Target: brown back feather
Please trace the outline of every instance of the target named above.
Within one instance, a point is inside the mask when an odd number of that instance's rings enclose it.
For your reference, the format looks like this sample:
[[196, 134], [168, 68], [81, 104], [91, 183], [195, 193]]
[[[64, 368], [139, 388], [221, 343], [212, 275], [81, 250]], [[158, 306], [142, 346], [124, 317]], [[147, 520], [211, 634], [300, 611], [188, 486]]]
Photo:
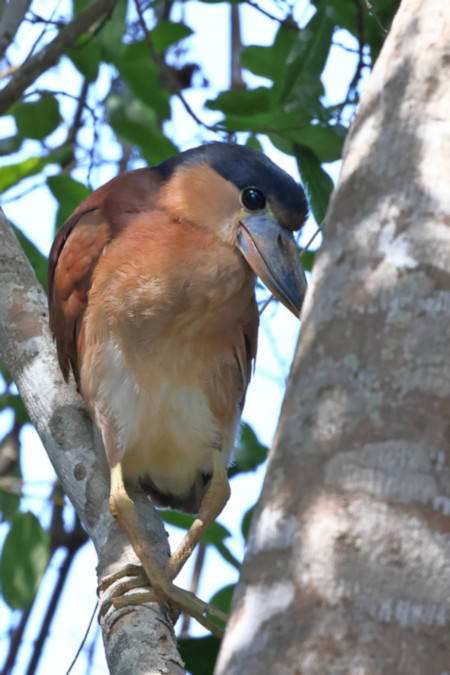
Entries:
[[80, 373], [79, 352], [82, 347], [82, 327], [94, 270], [99, 259], [108, 245], [143, 211], [150, 211], [155, 208], [161, 179], [151, 167], [122, 174], [113, 179], [89, 195], [77, 208], [63, 226], [56, 237], [49, 255], [48, 274], [48, 292], [50, 327], [56, 341], [59, 365], [67, 382], [71, 369], [78, 387], [80, 382]]

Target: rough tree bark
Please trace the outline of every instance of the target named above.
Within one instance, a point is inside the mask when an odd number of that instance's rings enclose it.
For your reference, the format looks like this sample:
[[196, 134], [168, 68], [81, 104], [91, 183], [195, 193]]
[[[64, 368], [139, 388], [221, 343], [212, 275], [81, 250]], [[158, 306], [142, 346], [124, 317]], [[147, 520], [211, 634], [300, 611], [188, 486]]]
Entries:
[[[138, 564], [138, 560], [124, 535], [111, 516], [108, 508], [109, 474], [93, 425], [74, 387], [66, 385], [57, 366], [56, 351], [48, 329], [47, 299], [0, 208], [0, 350], [51, 460], [65, 493], [73, 504], [95, 546], [99, 558], [98, 571], [99, 581], [123, 568], [129, 563]], [[120, 582], [116, 582], [99, 595], [100, 619], [108, 664], [112, 675], [168, 674], [180, 675], [185, 672], [177, 649], [172, 625], [165, 612], [156, 604], [116, 609], [111, 602], [111, 594]], [[137, 504], [142, 525], [161, 560], [167, 560], [169, 553], [167, 537], [159, 517], [149, 500]]]
[[252, 525], [248, 550], [229, 625], [215, 674], [335, 675], [339, 673], [365, 675], [445, 675], [450, 669], [450, 362], [449, 334], [450, 316], [450, 86], [450, 4], [437, 0], [404, 0], [379, 58], [346, 144], [342, 173], [326, 219], [324, 243], [314, 267], [310, 291], [304, 308], [302, 331], [261, 500]]

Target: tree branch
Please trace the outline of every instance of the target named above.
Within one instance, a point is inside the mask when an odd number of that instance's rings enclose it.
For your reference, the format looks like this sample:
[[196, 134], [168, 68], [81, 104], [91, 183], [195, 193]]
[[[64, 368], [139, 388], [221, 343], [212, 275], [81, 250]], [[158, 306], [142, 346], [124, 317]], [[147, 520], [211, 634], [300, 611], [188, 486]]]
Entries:
[[96, 0], [90, 4], [68, 24], [61, 29], [56, 37], [36, 54], [22, 65], [20, 69], [16, 72], [9, 83], [0, 92], [0, 114], [5, 114], [8, 110], [20, 97], [26, 89], [30, 85], [43, 73], [57, 62], [66, 49], [71, 45], [96, 22], [104, 15], [111, 12], [118, 0]]
[[[0, 350], [50, 458], [64, 490], [74, 506], [95, 546], [99, 558], [98, 571], [99, 581], [129, 565], [139, 563], [126, 537], [110, 515], [108, 504], [109, 488], [109, 475], [98, 434], [74, 386], [66, 386], [57, 365], [55, 349], [48, 327], [47, 299], [1, 209], [0, 212]], [[171, 621], [158, 605], [150, 604], [115, 609], [110, 597], [117, 587], [113, 584], [100, 593], [100, 619], [107, 658], [112, 675], [132, 672], [137, 675], [160, 671], [179, 675], [184, 672], [177, 650]], [[161, 561], [166, 561], [169, 555], [167, 537], [160, 519], [150, 502], [146, 500], [136, 503], [143, 530]]]

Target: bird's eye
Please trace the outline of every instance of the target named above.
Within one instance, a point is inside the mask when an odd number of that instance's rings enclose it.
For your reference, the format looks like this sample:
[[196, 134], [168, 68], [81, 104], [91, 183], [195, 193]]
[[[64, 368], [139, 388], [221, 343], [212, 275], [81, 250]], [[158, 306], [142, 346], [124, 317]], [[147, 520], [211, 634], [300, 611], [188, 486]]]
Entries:
[[247, 209], [251, 211], [261, 210], [265, 208], [266, 200], [264, 194], [259, 190], [253, 187], [250, 187], [243, 190], [241, 194], [241, 202], [243, 206]]

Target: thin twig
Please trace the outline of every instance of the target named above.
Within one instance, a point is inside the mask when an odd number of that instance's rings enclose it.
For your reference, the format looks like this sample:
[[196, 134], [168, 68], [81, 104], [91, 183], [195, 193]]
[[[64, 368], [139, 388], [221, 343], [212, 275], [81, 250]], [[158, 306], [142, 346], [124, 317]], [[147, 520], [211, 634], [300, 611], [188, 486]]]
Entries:
[[332, 46], [339, 48], [349, 53], [355, 54], [359, 54], [361, 50], [348, 47], [342, 43], [336, 41], [332, 41]]
[[245, 87], [245, 83], [242, 76], [241, 59], [242, 44], [239, 5], [231, 2], [230, 7], [231, 19], [230, 17], [231, 33], [231, 44], [230, 55], [231, 59], [230, 68], [230, 90], [240, 89]]
[[173, 92], [180, 100], [186, 111], [198, 125], [203, 127], [208, 130], [215, 132], [221, 131], [218, 126], [210, 126], [205, 123], [198, 117], [189, 104], [180, 90], [179, 84], [176, 80], [171, 68], [167, 64], [164, 59], [164, 57], [156, 53], [151, 36], [146, 24], [142, 9], [140, 5], [139, 0], [135, 0], [135, 4], [138, 16], [139, 23], [144, 33], [146, 41], [150, 51], [151, 56], [158, 69], [171, 84], [171, 88]]
[[344, 110], [347, 105], [354, 102], [358, 84], [361, 77], [362, 71], [365, 66], [364, 57], [364, 22], [363, 11], [361, 6], [359, 0], [353, 0], [354, 3], [357, 9], [357, 21], [358, 43], [358, 61], [354, 75], [349, 85], [346, 98], [340, 106], [341, 109], [338, 116], [337, 121], [339, 124]]
[[33, 652], [25, 675], [33, 675], [36, 670], [50, 626], [70, 568], [74, 558], [75, 552], [68, 551], [65, 559], [58, 572], [58, 580], [54, 589], [43, 620], [41, 624], [39, 634], [33, 645]]
[[[204, 564], [206, 549], [205, 544], [199, 543], [193, 572], [189, 589], [194, 595], [197, 595], [200, 579]], [[181, 635], [186, 635], [188, 634], [191, 617], [188, 613], [183, 613], [183, 621], [181, 629]]]
[[98, 610], [98, 602], [97, 602], [90, 618], [89, 622], [82, 640], [74, 657], [65, 675], [69, 675], [73, 668], [85, 644], [91, 628], [94, 619]]
[[[58, 578], [46, 610], [44, 618], [40, 626], [39, 632], [33, 646], [33, 652], [25, 675], [34, 675], [46, 641], [49, 631], [52, 622], [71, 566], [78, 550], [83, 546], [87, 539], [87, 535], [85, 531], [82, 527], [78, 517], [75, 518], [75, 523], [72, 531], [68, 532], [64, 529], [63, 512], [62, 506], [54, 505], [53, 510], [50, 531], [51, 536], [50, 543], [51, 558], [56, 550], [62, 546], [66, 548], [67, 552], [66, 556], [58, 571]], [[57, 485], [54, 492], [62, 494], [61, 488]]]
[[10, 644], [9, 651], [1, 675], [8, 675], [11, 673], [16, 661], [17, 654], [22, 644], [24, 632], [34, 604], [34, 599], [31, 607], [22, 614], [19, 624], [15, 630], [14, 630]]
[[190, 105], [185, 98], [181, 91], [176, 94], [185, 108], [187, 112], [198, 125], [206, 129], [216, 133], [224, 131], [220, 126], [216, 125], [209, 125], [202, 121], [196, 114], [193, 110]]
[[325, 221], [323, 221], [321, 225], [317, 227], [317, 230], [308, 242], [305, 247], [302, 248], [300, 252], [300, 258], [302, 258], [305, 252], [307, 252], [312, 243], [319, 233], [323, 231], [323, 226], [324, 228]]
[[27, 63], [32, 57], [39, 43], [42, 39], [46, 33], [49, 25], [53, 25], [53, 18], [58, 8], [59, 2], [58, 2], [53, 9], [51, 13], [50, 17], [45, 26], [33, 44], [26, 58], [24, 63]]
[[81, 91], [78, 98], [78, 103], [73, 122], [69, 131], [68, 136], [68, 140], [75, 140], [77, 133], [81, 126], [82, 122], [82, 117], [84, 109], [88, 109], [96, 121], [96, 116], [86, 103], [87, 95], [89, 87], [88, 79], [84, 78], [82, 86]]
[[0, 114], [4, 114], [21, 96], [28, 86], [34, 82], [40, 75], [55, 64], [67, 48], [75, 42], [85, 32], [104, 15], [111, 12], [118, 0], [96, 0], [89, 5], [68, 24], [61, 28], [56, 37], [25, 63], [19, 69], [5, 88], [0, 91]]
[[259, 316], [263, 315], [262, 314], [268, 306], [272, 301], [276, 300], [275, 296], [272, 294], [270, 294], [268, 298], [263, 302], [261, 309], [257, 310], [259, 311]]
[[19, 70], [22, 66], [22, 64], [18, 64], [20, 65], [9, 65], [4, 71], [0, 73], [0, 80], [9, 77]]
[[[24, 188], [21, 192], [17, 192], [8, 197], [2, 197], [0, 202], [2, 206], [12, 202], [19, 201], [24, 197], [30, 194], [46, 184], [46, 178], [40, 179], [35, 183], [29, 187]], [[5, 194], [11, 190], [18, 186], [18, 182], [6, 189]], [[26, 176], [23, 178], [28, 178], [31, 176]]]
[[[75, 101], [81, 106], [89, 112], [95, 122], [99, 122], [98, 116], [93, 108], [86, 103], [86, 97], [84, 93], [84, 88], [86, 84], [86, 80], [83, 85], [82, 90], [79, 95], [71, 94], [65, 91], [59, 90], [42, 89], [38, 89], [25, 93], [23, 97], [23, 100], [27, 99], [28, 97], [37, 95], [42, 96], [42, 95], [61, 96], [71, 99]], [[78, 107], [77, 112], [78, 114]]]
[[97, 646], [100, 628], [99, 628], [98, 621], [95, 627], [94, 632], [89, 645], [86, 649], [86, 660], [85, 675], [92, 675], [94, 668], [94, 659]]
[[[302, 258], [305, 252], [309, 250], [309, 248], [313, 242], [320, 232], [322, 232], [325, 221], [320, 225], [317, 229], [306, 245], [305, 247], [301, 248], [299, 255], [300, 259]], [[259, 316], [261, 316], [264, 311], [272, 301], [276, 300], [275, 296], [272, 293], [263, 303], [259, 311]]]
[[245, 0], [245, 4], [249, 5], [249, 6], [258, 11], [265, 16], [270, 19], [279, 23], [281, 23], [286, 20], [285, 19], [286, 17], [281, 18], [277, 17], [261, 7], [260, 5], [252, 0]]
[[[47, 19], [44, 17], [37, 14], [31, 10], [28, 12], [32, 15], [26, 20], [31, 24], [35, 24], [42, 23], [40, 24], [50, 25], [53, 27], [60, 28], [63, 24], [61, 20], [53, 20], [52, 18]], [[55, 14], [56, 9], [51, 13], [51, 18]]]
[[378, 27], [384, 36], [386, 36], [388, 32], [388, 31], [381, 23], [372, 5], [369, 1], [370, 0], [365, 0], [367, 8], [372, 15], [376, 22]]
[[34, 495], [30, 489], [41, 486], [50, 487], [48, 481], [38, 481], [34, 482], [26, 481], [21, 478], [9, 475], [10, 476], [0, 476], [0, 492], [11, 495], [30, 498], [37, 500], [41, 500], [48, 504], [49, 500], [56, 504], [61, 506], [65, 504], [64, 497], [59, 495], [45, 496]]

